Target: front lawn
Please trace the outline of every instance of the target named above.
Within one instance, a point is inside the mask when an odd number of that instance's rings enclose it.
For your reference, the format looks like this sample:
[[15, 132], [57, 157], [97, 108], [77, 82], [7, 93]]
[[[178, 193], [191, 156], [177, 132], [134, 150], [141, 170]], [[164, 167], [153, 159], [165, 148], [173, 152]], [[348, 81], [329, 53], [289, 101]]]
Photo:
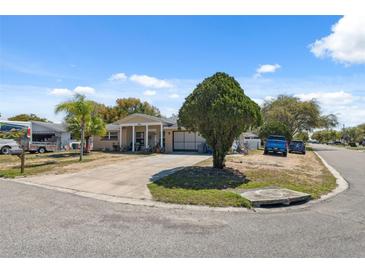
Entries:
[[148, 185], [150, 191], [155, 200], [171, 203], [198, 205], [206, 205], [216, 207], [225, 207], [229, 206], [244, 207], [250, 207], [250, 203], [238, 194], [228, 191], [224, 191], [225, 189], [234, 188], [242, 184], [245, 180], [244, 176], [238, 172], [230, 169], [219, 170], [208, 167], [194, 166], [185, 168], [158, 180], [153, 183]]
[[148, 185], [152, 195], [155, 200], [172, 203], [215, 206], [223, 206], [250, 207], [250, 203], [238, 194], [241, 190], [276, 186], [286, 188], [311, 194], [313, 199], [317, 199], [334, 189], [336, 186], [336, 179], [322, 163], [318, 157], [311, 151], [307, 151], [307, 155], [289, 154], [285, 157], [270, 155], [263, 155], [262, 151], [255, 151], [247, 155], [233, 155], [227, 156], [226, 163], [226, 168], [219, 170], [212, 168], [212, 161], [211, 159], [198, 163], [196, 166], [184, 168], [174, 173], [160, 179]]

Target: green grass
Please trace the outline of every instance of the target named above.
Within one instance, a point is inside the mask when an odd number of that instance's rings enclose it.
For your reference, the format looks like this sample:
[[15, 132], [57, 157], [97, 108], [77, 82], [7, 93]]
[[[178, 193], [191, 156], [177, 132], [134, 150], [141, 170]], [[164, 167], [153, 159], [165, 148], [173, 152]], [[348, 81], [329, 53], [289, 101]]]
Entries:
[[238, 194], [232, 192], [221, 190], [207, 189], [195, 190], [191, 189], [175, 188], [167, 188], [154, 183], [147, 185], [152, 195], [155, 200], [170, 203], [193, 205], [202, 205], [214, 207], [245, 207], [250, 208], [251, 206], [250, 202]]
[[194, 166], [192, 167], [188, 167], [155, 181], [154, 183], [148, 185], [150, 192], [155, 200], [164, 202], [181, 204], [198, 205], [205, 205], [215, 207], [226, 207], [230, 206], [237, 207], [251, 207], [250, 202], [239, 195], [239, 194], [224, 190], [234, 188], [242, 184], [245, 180], [244, 176], [235, 170], [229, 169], [220, 170], [209, 167]]
[[237, 188], [244, 189], [250, 189], [261, 188], [271, 186], [276, 186], [293, 190], [303, 192], [310, 194], [313, 199], [318, 199], [323, 195], [333, 190], [336, 186], [336, 179], [328, 171], [323, 174], [317, 178], [317, 182], [312, 181], [310, 177], [306, 178], [300, 178], [295, 176], [295, 173], [293, 174], [287, 171], [264, 170], [259, 169], [255, 170], [250, 170], [246, 172], [247, 178], [247, 183], [242, 184]]

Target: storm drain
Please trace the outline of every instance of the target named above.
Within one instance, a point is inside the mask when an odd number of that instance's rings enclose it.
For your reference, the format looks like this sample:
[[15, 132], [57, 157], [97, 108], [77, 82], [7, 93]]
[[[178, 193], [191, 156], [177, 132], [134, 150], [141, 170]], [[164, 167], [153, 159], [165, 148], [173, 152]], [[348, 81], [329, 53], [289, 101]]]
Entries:
[[310, 194], [305, 193], [283, 188], [267, 188], [263, 189], [257, 189], [245, 191], [239, 194], [243, 197], [247, 199], [251, 202], [254, 207], [268, 206], [281, 205], [285, 205], [287, 206], [294, 203], [306, 202], [306, 201], [310, 200], [311, 196]]

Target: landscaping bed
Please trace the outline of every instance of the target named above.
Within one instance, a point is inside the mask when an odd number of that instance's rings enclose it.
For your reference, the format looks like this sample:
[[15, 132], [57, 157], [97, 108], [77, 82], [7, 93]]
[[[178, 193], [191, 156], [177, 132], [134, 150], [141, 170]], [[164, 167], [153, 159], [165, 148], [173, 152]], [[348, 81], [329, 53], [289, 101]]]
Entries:
[[20, 173], [20, 160], [17, 156], [7, 155], [0, 155], [0, 178], [14, 178], [18, 176], [27, 176], [41, 174], [60, 174], [68, 172], [75, 172], [83, 169], [96, 167], [97, 166], [114, 163], [116, 161], [124, 160], [139, 157], [145, 157], [142, 155], [124, 154], [108, 153], [94, 151], [84, 155], [83, 161], [79, 162], [79, 152], [56, 152], [41, 154], [26, 154], [25, 167], [24, 175]]
[[317, 199], [321, 196], [333, 190], [336, 186], [336, 179], [323, 164], [314, 152], [308, 150], [306, 155], [290, 154], [286, 157], [270, 155], [263, 155], [262, 151], [255, 151], [247, 155], [229, 155], [226, 159], [226, 167], [222, 170], [212, 168], [212, 159], [201, 162], [192, 167], [184, 168], [174, 173], [160, 179], [148, 185], [154, 199], [159, 201], [171, 203], [214, 206], [221, 206], [250, 207], [250, 203], [238, 194], [241, 190], [274, 186], [286, 188], [310, 194], [313, 199]]

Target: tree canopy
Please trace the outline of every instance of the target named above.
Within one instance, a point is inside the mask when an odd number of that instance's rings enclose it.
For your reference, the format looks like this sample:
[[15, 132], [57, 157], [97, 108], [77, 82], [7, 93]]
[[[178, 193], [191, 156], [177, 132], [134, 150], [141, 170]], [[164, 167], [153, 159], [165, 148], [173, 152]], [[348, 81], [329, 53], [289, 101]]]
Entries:
[[161, 117], [161, 114], [158, 108], [152, 105], [147, 102], [143, 102], [139, 99], [130, 97], [131, 98], [120, 98], [116, 100], [115, 106], [106, 106], [103, 104], [95, 103], [97, 111], [106, 123], [111, 123], [121, 119], [131, 114], [136, 113], [141, 113], [157, 117]]
[[295, 135], [302, 132], [311, 131], [315, 128], [330, 128], [335, 126], [338, 124], [337, 117], [332, 114], [325, 116], [321, 116], [319, 104], [315, 100], [305, 101], [301, 101], [298, 97], [284, 95], [280, 95], [275, 99], [266, 101], [263, 106], [262, 111], [265, 121], [265, 125], [274, 123], [277, 128], [285, 129], [288, 135], [289, 140], [293, 139]]
[[223, 168], [225, 156], [231, 147], [234, 140], [243, 132], [251, 127], [259, 126], [262, 122], [262, 120], [259, 106], [247, 96], [245, 95], [243, 90], [237, 81], [232, 77], [224, 73], [219, 72], [207, 78], [195, 88], [193, 92], [187, 97], [179, 112], [178, 124], [190, 131], [197, 131], [206, 139], [207, 143], [213, 150], [213, 166], [216, 168]]
[[33, 113], [29, 114], [19, 114], [12, 117], [8, 118], [9, 121], [26, 121], [24, 122], [31, 121], [49, 122], [51, 122], [48, 119], [39, 117], [35, 114], [31, 114]]

